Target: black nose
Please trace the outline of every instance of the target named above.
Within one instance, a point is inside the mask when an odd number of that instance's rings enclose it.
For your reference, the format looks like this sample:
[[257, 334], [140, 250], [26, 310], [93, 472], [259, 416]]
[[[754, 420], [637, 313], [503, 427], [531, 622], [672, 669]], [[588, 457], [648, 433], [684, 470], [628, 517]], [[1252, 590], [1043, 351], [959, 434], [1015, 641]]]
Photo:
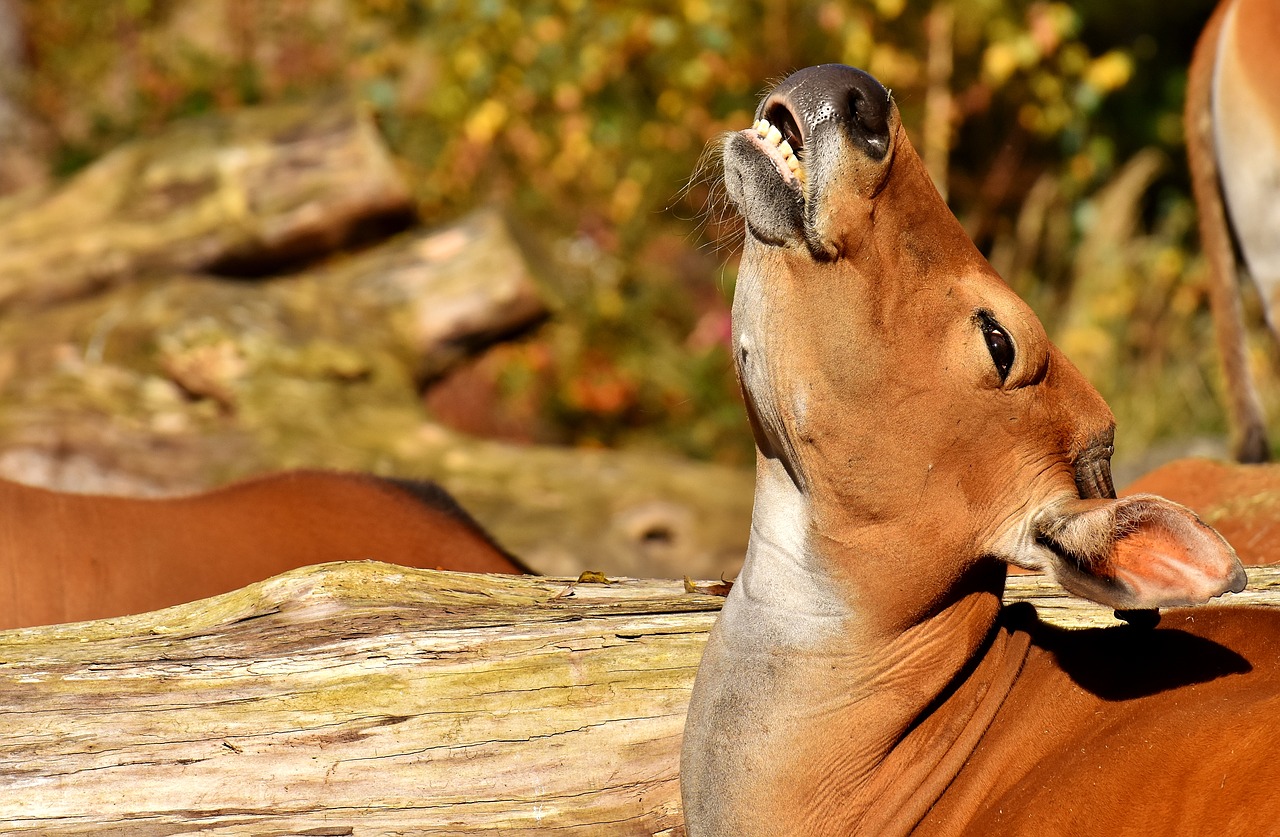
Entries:
[[875, 160], [883, 159], [889, 145], [890, 94], [874, 77], [858, 69], [838, 64], [828, 64], [803, 69], [791, 75], [766, 97], [757, 110], [756, 119], [765, 119], [778, 128], [796, 150], [811, 141], [816, 134], [837, 127], [846, 131], [859, 149]]

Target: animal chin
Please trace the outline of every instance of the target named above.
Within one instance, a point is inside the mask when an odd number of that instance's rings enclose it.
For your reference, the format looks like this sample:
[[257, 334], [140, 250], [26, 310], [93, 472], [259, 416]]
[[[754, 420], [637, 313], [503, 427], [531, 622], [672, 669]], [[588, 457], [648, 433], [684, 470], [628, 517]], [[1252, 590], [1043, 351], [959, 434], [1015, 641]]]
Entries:
[[752, 131], [728, 134], [723, 154], [725, 170], [724, 181], [727, 195], [739, 210], [753, 236], [764, 244], [772, 246], [786, 246], [805, 240], [804, 217], [804, 194], [798, 177], [782, 162], [783, 153]]
[[776, 127], [764, 119], [759, 119], [751, 129], [745, 129], [740, 132], [765, 156], [772, 162], [784, 184], [800, 192], [806, 180], [806, 172], [795, 150]]

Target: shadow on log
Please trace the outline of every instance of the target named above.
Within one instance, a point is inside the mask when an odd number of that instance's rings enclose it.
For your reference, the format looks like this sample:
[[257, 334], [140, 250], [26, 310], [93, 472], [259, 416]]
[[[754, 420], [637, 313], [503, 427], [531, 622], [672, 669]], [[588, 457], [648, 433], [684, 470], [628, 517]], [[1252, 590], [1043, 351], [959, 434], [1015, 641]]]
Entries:
[[[686, 704], [703, 643], [722, 600], [685, 591], [679, 582], [623, 580], [604, 585], [553, 579], [491, 577], [417, 571], [372, 562], [308, 567], [223, 596], [135, 617], [0, 633], [0, 690], [4, 744], [0, 751], [0, 825], [6, 833], [171, 835], [184, 833], [469, 834], [493, 830], [506, 834], [636, 835], [683, 834], [678, 787], [678, 756]], [[1115, 624], [1108, 610], [1071, 598], [1039, 576], [1012, 577], [1005, 599], [1033, 601], [1045, 619], [1068, 626]], [[1230, 604], [1280, 605], [1280, 569], [1252, 568], [1249, 592], [1225, 598]]]

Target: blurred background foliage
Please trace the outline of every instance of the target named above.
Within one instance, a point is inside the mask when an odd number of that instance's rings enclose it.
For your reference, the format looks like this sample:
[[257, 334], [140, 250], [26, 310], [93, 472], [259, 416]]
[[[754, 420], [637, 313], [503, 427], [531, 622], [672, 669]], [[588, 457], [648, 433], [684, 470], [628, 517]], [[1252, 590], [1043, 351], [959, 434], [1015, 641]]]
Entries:
[[[1185, 160], [1180, 114], [1190, 49], [1212, 6], [1209, 0], [1082, 0], [1070, 3], [985, 0], [835, 2], [831, 0], [663, 0], [641, 4], [553, 0], [67, 0], [20, 0], [33, 74], [21, 94], [44, 131], [52, 177], [65, 177], [117, 144], [188, 114], [343, 92], [369, 107], [408, 172], [425, 222], [442, 222], [477, 204], [498, 205], [511, 217], [538, 261], [558, 310], [551, 323], [529, 338], [500, 348], [428, 391], [426, 404], [446, 422], [483, 435], [569, 444], [649, 447], [732, 463], [750, 462], [750, 444], [725, 346], [735, 269], [734, 225], [717, 210], [714, 173], [690, 179], [704, 150], [721, 132], [749, 126], [758, 94], [794, 68], [833, 60], [866, 68], [892, 89], [915, 142], [968, 232], [1007, 279], [1035, 306], [1053, 335], [1107, 396], [1120, 420], [1119, 456], [1132, 458], [1164, 441], [1225, 433]], [[1259, 337], [1253, 350], [1262, 380], [1271, 381], [1269, 350]]]

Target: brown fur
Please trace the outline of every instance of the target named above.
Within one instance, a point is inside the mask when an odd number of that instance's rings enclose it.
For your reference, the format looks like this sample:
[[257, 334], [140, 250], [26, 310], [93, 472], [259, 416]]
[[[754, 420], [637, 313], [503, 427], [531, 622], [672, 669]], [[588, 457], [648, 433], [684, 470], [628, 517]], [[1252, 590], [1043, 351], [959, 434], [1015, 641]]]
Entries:
[[[1261, 462], [1269, 459], [1265, 417], [1249, 365], [1238, 284], [1240, 270], [1223, 186], [1224, 166], [1250, 166], [1250, 161], [1235, 149], [1220, 149], [1216, 137], [1224, 130], [1232, 140], [1248, 144], [1280, 141], [1280, 16], [1280, 5], [1273, 0], [1229, 0], [1220, 4], [1199, 39], [1189, 70], [1187, 97], [1184, 118], [1193, 191], [1198, 209], [1201, 240], [1210, 275], [1210, 298], [1218, 347], [1223, 368], [1234, 435], [1235, 457], [1242, 462]], [[1250, 100], [1245, 109], [1268, 109], [1270, 119], [1258, 113], [1250, 116], [1274, 123], [1270, 137], [1249, 127], [1218, 121], [1227, 106], [1214, 100], [1215, 76], [1221, 60], [1229, 61], [1234, 74], [1228, 74], [1223, 83], [1233, 84], [1233, 92]], [[1278, 302], [1263, 286], [1264, 303], [1274, 332], [1280, 312], [1272, 311]], [[1224, 53], [1220, 46], [1225, 34], [1235, 39], [1235, 47]], [[1257, 207], [1235, 206], [1235, 215], [1258, 213]], [[1245, 176], [1266, 179], [1265, 172], [1245, 172]], [[1253, 81], [1248, 90], [1242, 89], [1241, 78]], [[1271, 192], [1268, 200], [1280, 200], [1280, 194]]]
[[1146, 493], [1158, 494], [1190, 508], [1228, 540], [1246, 565], [1262, 565], [1280, 562], [1280, 465], [1269, 464], [1245, 465], [1193, 458], [1173, 461], [1138, 479], [1126, 489], [1125, 494]]
[[[734, 350], [758, 445], [756, 499], [747, 560], [709, 639], [691, 699], [680, 768], [689, 837], [955, 834], [1270, 834], [1280, 765], [1271, 752], [1280, 697], [1280, 615], [1252, 610], [1171, 610], [1156, 630], [1134, 627], [1072, 633], [1044, 626], [1028, 609], [1001, 607], [1005, 563], [1054, 572], [1070, 589], [1113, 607], [1144, 608], [1197, 604], [1245, 583], [1231, 547], [1185, 508], [1152, 494], [1113, 499], [1084, 489], [1110, 484], [1095, 468], [1109, 456], [1113, 419], [1103, 400], [1046, 337], [1037, 319], [980, 257], [933, 187], [882, 88], [851, 69], [827, 66], [799, 72], [764, 100], [760, 113], [801, 125], [805, 184], [797, 192], [778, 187], [776, 160], [754, 140], [725, 142], [726, 185], [749, 228], [734, 303]], [[996, 320], [1017, 350], [1003, 375], [983, 323]]]
[[499, 546], [442, 490], [430, 484], [401, 484], [371, 476], [314, 471], [298, 471], [257, 478], [191, 497], [143, 499], [67, 494], [0, 480], [0, 628], [93, 619], [142, 612], [226, 592], [299, 566], [331, 561], [374, 559], [414, 567], [517, 574], [526, 570]]

